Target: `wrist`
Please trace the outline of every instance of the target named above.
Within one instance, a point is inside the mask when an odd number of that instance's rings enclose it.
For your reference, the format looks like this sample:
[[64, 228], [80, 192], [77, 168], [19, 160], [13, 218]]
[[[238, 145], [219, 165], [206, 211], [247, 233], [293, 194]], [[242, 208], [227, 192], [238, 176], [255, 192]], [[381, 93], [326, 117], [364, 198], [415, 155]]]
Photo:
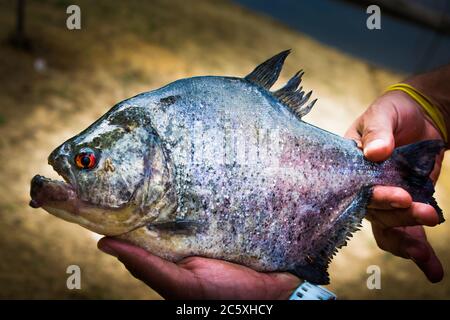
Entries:
[[[423, 130], [422, 137], [428, 139], [440, 139], [448, 143], [448, 135], [449, 129], [446, 119], [450, 119], [442, 111], [443, 109], [439, 107], [433, 100], [415, 87], [408, 83], [398, 83], [388, 87], [386, 91], [386, 95], [393, 95], [398, 98], [394, 104], [397, 111], [399, 124], [405, 118], [407, 123], [417, 123], [417, 120], [422, 119], [423, 123], [421, 126]], [[407, 116], [412, 114], [413, 121]]]
[[450, 97], [448, 93], [448, 88], [444, 89], [442, 88], [442, 84], [426, 74], [422, 75], [419, 75], [406, 80], [402, 82], [412, 86], [425, 95], [432, 101], [434, 105], [441, 109], [450, 109]]
[[[450, 96], [448, 88], [448, 84], [450, 80], [450, 65], [419, 75], [410, 78], [404, 81], [404, 83], [411, 85], [428, 97], [443, 116], [446, 121], [447, 133], [448, 131], [450, 135]], [[448, 146], [450, 141], [446, 141]]]

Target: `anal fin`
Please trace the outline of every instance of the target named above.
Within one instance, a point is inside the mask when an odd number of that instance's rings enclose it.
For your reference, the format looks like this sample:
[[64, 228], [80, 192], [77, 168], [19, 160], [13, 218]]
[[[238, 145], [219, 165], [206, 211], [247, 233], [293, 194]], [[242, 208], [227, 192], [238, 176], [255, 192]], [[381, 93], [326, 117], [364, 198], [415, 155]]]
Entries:
[[329, 276], [327, 270], [333, 256], [337, 253], [338, 249], [346, 245], [349, 239], [355, 231], [359, 230], [361, 226], [361, 222], [366, 213], [366, 207], [372, 195], [372, 187], [364, 187], [350, 203], [344, 211], [340, 215], [329, 229], [328, 232], [324, 232], [318, 242], [319, 243], [317, 252], [309, 259], [310, 263], [296, 265], [291, 272], [296, 275], [314, 284], [324, 285], [329, 283]]
[[298, 277], [314, 284], [321, 285], [325, 285], [329, 283], [329, 275], [326, 267], [318, 265], [310, 264], [305, 265], [297, 265], [294, 269], [289, 271]]

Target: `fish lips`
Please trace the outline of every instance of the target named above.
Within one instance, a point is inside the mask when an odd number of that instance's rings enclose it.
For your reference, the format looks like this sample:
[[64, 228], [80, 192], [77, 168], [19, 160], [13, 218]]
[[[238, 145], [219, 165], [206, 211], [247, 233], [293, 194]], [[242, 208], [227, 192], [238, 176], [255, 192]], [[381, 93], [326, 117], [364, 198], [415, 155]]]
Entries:
[[72, 200], [76, 199], [76, 193], [73, 188], [70, 184], [62, 181], [53, 180], [40, 175], [35, 175], [31, 181], [30, 196], [31, 196], [30, 207], [37, 208], [42, 207], [50, 204], [54, 205], [58, 203], [66, 203]]

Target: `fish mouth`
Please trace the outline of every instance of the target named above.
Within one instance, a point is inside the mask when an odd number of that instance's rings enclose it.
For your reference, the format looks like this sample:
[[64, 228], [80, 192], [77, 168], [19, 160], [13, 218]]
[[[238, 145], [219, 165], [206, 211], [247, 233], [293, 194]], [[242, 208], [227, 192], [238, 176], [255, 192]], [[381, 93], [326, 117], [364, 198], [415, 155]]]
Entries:
[[111, 236], [118, 236], [129, 232], [145, 224], [145, 222], [142, 217], [134, 212], [132, 207], [126, 207], [119, 209], [113, 209], [103, 208], [83, 201], [78, 198], [76, 190], [70, 182], [50, 179], [40, 175], [35, 175], [31, 181], [30, 195], [31, 197], [30, 206], [34, 208], [41, 208], [53, 215], [66, 221], [78, 224], [96, 233]]
[[67, 203], [77, 198], [76, 192], [72, 185], [66, 181], [61, 181], [55, 180], [39, 175], [35, 175], [31, 181], [30, 195], [31, 197], [30, 206], [34, 208], [38, 208], [49, 205], [54, 206], [58, 204]]

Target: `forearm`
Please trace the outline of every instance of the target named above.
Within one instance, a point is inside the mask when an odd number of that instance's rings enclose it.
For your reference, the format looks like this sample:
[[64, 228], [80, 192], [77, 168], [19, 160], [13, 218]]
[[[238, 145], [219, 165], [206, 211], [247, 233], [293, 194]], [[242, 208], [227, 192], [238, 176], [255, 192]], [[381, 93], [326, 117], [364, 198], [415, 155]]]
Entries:
[[441, 112], [445, 120], [447, 131], [450, 135], [450, 65], [422, 74], [418, 75], [406, 80], [405, 82], [411, 85], [431, 99], [433, 103]]

